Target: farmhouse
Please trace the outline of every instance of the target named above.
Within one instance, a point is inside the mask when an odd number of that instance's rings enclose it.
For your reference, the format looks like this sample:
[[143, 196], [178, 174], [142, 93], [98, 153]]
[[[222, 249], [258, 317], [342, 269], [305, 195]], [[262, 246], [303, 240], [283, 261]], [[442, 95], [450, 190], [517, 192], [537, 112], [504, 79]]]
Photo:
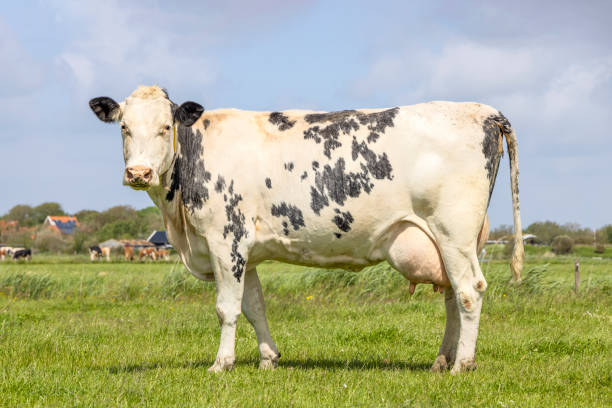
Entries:
[[73, 233], [75, 229], [80, 226], [80, 225], [76, 217], [72, 216], [47, 216], [43, 224], [43, 227], [48, 227], [54, 230], [63, 234], [69, 235]]
[[148, 241], [155, 245], [156, 247], [171, 248], [172, 246], [169, 242], [167, 236], [166, 231], [153, 231], [153, 233], [148, 237], [147, 241]]
[[525, 244], [530, 245], [536, 245], [540, 242], [539, 241], [536, 235], [532, 234], [526, 234], [523, 236], [523, 240]]

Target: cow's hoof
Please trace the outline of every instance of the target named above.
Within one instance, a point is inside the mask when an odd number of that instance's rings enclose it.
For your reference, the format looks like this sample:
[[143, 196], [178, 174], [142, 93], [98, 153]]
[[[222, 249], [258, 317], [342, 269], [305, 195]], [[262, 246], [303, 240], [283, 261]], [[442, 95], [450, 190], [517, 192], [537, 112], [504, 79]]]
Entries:
[[278, 362], [281, 356], [281, 354], [277, 352], [270, 357], [265, 357], [261, 359], [259, 367], [261, 369], [267, 370], [268, 369], [273, 369], [277, 368]]
[[452, 376], [453, 375], [462, 372], [467, 371], [471, 371], [475, 370], [477, 366], [475, 360], [473, 359], [463, 359], [463, 360], [456, 362], [451, 371]]
[[276, 368], [278, 364], [278, 360], [266, 359], [262, 359], [260, 362], [259, 368], [263, 370], [272, 370]]
[[224, 359], [216, 359], [214, 364], [208, 369], [208, 372], [217, 373], [225, 371], [229, 371], [233, 368], [234, 364], [234, 359], [226, 358]]
[[448, 369], [448, 364], [445, 355], [438, 355], [432, 366], [430, 370], [432, 372], [441, 372], [447, 369]]

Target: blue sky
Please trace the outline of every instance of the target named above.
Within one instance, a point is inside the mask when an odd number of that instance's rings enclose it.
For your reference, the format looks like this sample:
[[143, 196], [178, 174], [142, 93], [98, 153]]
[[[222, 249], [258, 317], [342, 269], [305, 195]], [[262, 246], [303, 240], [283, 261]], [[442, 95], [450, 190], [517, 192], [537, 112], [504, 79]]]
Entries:
[[[88, 109], [87, 100], [103, 94], [121, 100], [140, 84], [158, 84], [166, 88], [174, 101], [196, 100], [209, 109], [228, 107], [261, 110], [300, 108], [323, 110], [404, 105], [433, 100], [476, 101], [495, 106], [509, 118], [518, 134], [523, 225], [539, 220], [577, 223], [595, 228], [612, 221], [612, 145], [609, 141], [612, 110], [612, 27], [607, 20], [612, 13], [612, 2], [530, 1], [503, 2], [316, 1], [65, 1], [2, 2], [0, 6], [0, 172], [3, 176], [0, 197], [0, 215], [18, 203], [36, 205], [45, 201], [58, 201], [71, 213], [85, 208], [101, 210], [121, 203], [140, 208], [152, 204], [146, 194], [121, 186], [123, 164], [119, 127], [100, 123]], [[512, 223], [507, 155], [502, 163], [489, 211], [493, 226]]]

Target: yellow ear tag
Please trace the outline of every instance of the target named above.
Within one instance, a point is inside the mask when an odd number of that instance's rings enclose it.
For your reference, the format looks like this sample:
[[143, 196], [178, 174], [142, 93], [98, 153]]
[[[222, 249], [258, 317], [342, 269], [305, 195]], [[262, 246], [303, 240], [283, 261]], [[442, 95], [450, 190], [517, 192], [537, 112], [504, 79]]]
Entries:
[[175, 153], [176, 151], [176, 128], [177, 127], [173, 126], [174, 134], [173, 143], [173, 147]]

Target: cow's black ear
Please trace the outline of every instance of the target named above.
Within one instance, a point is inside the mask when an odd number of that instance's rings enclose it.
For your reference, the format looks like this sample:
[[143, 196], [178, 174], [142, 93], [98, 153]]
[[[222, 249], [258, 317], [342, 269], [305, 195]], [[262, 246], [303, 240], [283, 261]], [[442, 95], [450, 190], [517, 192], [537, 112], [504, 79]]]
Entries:
[[198, 120], [203, 112], [204, 112], [204, 108], [199, 104], [194, 102], [189, 101], [180, 105], [176, 110], [174, 114], [174, 120], [186, 126], [190, 126]]
[[89, 105], [92, 110], [101, 121], [107, 122], [113, 122], [118, 120], [120, 111], [120, 105], [111, 98], [107, 97], [98, 97], [90, 100]]

